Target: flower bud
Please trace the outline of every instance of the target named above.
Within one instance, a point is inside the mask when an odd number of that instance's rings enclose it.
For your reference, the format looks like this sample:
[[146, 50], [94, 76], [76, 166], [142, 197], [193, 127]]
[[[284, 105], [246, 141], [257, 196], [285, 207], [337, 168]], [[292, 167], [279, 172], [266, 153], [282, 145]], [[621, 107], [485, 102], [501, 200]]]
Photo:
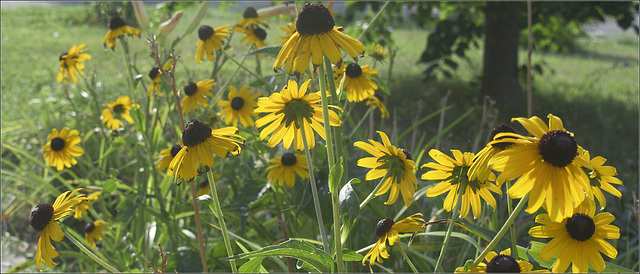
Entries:
[[198, 8], [190, 24], [187, 28], [185, 34], [191, 33], [192, 32], [199, 26], [202, 19], [206, 14], [208, 8], [209, 2], [205, 1], [204, 0]]
[[149, 18], [146, 10], [142, 1], [132, 1], [133, 6], [134, 10], [135, 16], [139, 25], [142, 30], [145, 30], [149, 28]]
[[175, 13], [174, 13], [172, 17], [168, 20], [160, 24], [159, 29], [160, 33], [164, 35], [167, 35], [171, 33], [175, 27], [179, 22], [183, 14], [183, 11], [179, 11]]

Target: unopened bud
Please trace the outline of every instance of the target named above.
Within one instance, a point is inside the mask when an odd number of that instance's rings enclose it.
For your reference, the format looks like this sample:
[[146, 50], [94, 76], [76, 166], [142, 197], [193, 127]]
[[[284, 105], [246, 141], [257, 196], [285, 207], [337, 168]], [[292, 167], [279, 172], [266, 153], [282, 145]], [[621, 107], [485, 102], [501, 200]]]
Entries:
[[175, 27], [179, 22], [183, 14], [183, 11], [178, 11], [168, 20], [160, 24], [159, 29], [160, 33], [164, 35], [167, 35], [171, 33]]
[[206, 14], [208, 8], [209, 2], [205, 1], [201, 3], [201, 4], [198, 8], [190, 24], [187, 28], [185, 34], [191, 33], [192, 32], [199, 26], [202, 19]]
[[146, 10], [142, 1], [133, 1], [132, 3], [133, 5], [135, 16], [139, 25], [142, 30], [145, 30], [149, 28], [149, 18]]

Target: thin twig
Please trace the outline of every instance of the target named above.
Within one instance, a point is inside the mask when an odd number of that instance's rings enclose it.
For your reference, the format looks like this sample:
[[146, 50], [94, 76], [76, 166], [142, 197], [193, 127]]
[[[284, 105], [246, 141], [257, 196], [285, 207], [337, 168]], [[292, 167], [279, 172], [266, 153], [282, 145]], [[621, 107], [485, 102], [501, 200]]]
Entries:
[[184, 129], [184, 119], [180, 102], [180, 97], [177, 90], [175, 83], [175, 70], [180, 56], [174, 56], [174, 49], [171, 50], [170, 58], [173, 58], [172, 66], [170, 72], [168, 73], [164, 70], [163, 66], [159, 59], [158, 46], [155, 35], [151, 34], [151, 38], [147, 38], [147, 42], [151, 44], [152, 52], [149, 56], [155, 60], [161, 74], [172, 90], [176, 104], [176, 109], [178, 112], [180, 119], [180, 123], [181, 129]]

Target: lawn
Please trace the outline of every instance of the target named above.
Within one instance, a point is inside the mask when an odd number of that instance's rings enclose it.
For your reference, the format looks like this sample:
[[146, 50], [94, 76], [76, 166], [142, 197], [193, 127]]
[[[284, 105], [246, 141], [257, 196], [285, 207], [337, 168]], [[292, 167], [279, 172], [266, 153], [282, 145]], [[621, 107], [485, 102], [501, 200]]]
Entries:
[[[43, 201], [50, 202], [72, 186], [104, 191], [89, 212], [111, 222], [102, 244], [93, 250], [120, 271], [150, 271], [150, 263], [160, 265], [157, 243], [170, 252], [168, 271], [202, 271], [189, 184], [173, 185], [174, 177], [158, 171], [154, 162], [160, 151], [180, 141], [181, 133], [173, 97], [167, 84], [162, 84], [164, 96], [149, 100], [144, 89], [149, 84], [148, 71], [155, 65], [147, 38], [158, 26], [142, 32], [141, 37], [126, 37], [133, 73], [136, 100], [141, 106], [135, 126], [127, 123], [124, 130], [114, 132], [106, 128], [99, 118], [106, 105], [123, 95], [132, 96], [121, 39], [114, 50], [102, 46], [108, 25], [99, 23], [93, 6], [86, 4], [66, 4], [60, 5], [1, 8], [1, 102], [3, 262], [11, 253], [13, 264], [2, 266], [2, 270], [36, 271], [34, 256], [39, 235], [29, 225], [29, 211]], [[375, 130], [385, 131], [394, 144], [410, 150], [416, 162], [419, 198], [407, 209], [401, 201], [386, 206], [387, 193], [372, 201], [359, 215], [345, 246], [355, 262], [346, 264], [349, 271], [370, 271], [361, 265], [362, 249], [379, 239], [369, 231], [380, 220], [422, 212], [426, 221], [450, 218], [450, 213], [441, 211], [444, 197], [426, 198], [424, 192], [435, 182], [419, 179], [427, 170], [419, 167], [432, 160], [427, 151], [434, 147], [450, 155], [449, 150], [480, 151], [493, 125], [480, 126], [483, 100], [479, 83], [482, 64], [482, 46], [471, 49], [452, 78], [439, 77], [436, 81], [424, 82], [421, 77], [426, 66], [417, 62], [426, 45], [428, 31], [406, 22], [392, 26], [391, 36], [398, 48], [394, 62], [376, 63], [380, 80], [391, 92], [384, 102], [392, 117], [383, 120], [374, 109], [374, 128], [370, 128], [367, 104], [339, 102], [345, 113], [342, 137], [335, 145], [344, 149], [345, 168], [342, 183], [358, 177], [363, 182], [352, 187], [361, 202], [379, 180], [364, 181], [368, 169], [356, 165], [359, 158], [370, 155], [353, 145], [356, 141], [381, 140]], [[607, 210], [615, 215], [614, 225], [620, 228], [620, 239], [611, 241], [618, 251], [618, 257], [606, 261], [637, 272], [638, 219], [633, 212], [633, 192], [638, 190], [639, 67], [638, 36], [630, 31], [614, 35], [577, 38], [575, 52], [560, 53], [533, 51], [532, 62], [543, 66], [543, 74], [533, 74], [533, 113], [546, 122], [549, 112], [557, 116], [591, 157], [602, 156], [617, 170], [622, 198], [606, 194]], [[288, 230], [290, 238], [305, 239], [319, 250], [322, 246], [308, 180], [299, 178], [292, 189], [266, 180], [268, 161], [287, 151], [281, 146], [271, 147], [259, 139], [260, 129], [239, 127], [246, 142], [240, 157], [216, 158], [212, 171], [222, 175], [217, 191], [237, 254], [282, 242]], [[226, 83], [239, 88], [249, 84], [265, 97], [273, 92], [254, 76], [275, 76], [270, 85], [279, 91], [289, 78], [283, 73], [273, 73], [274, 56], [244, 56], [252, 49], [241, 41], [241, 33], [233, 33], [227, 51], [230, 57], [215, 75], [214, 96], [227, 101]], [[486, 204], [481, 219], [465, 218], [464, 222], [493, 231], [474, 234], [455, 226], [444, 269], [452, 271], [480, 253], [474, 246], [488, 244], [478, 234], [491, 238], [508, 218], [507, 196], [503, 192], [494, 215]], [[46, 165], [41, 150], [53, 128], [79, 129], [85, 153], [74, 168], [58, 171]], [[179, 58], [175, 76], [177, 88], [211, 77], [215, 62], [195, 60], [198, 37], [197, 31], [184, 35], [174, 48]], [[204, 200], [200, 206], [210, 271], [232, 272], [228, 262], [220, 259], [227, 256], [213, 204]], [[84, 42], [92, 59], [84, 62], [86, 78], [67, 86], [56, 83], [60, 54]], [[46, 271], [91, 272], [104, 270], [68, 239], [53, 244], [62, 256], [54, 260], [61, 264]], [[327, 229], [333, 235], [327, 154], [324, 143], [317, 137], [318, 144], [311, 153], [320, 187], [321, 207]], [[444, 240], [440, 235], [427, 234], [414, 241], [408, 256], [421, 272], [432, 271]], [[212, 4], [199, 25], [223, 26], [241, 19], [243, 10], [228, 4]], [[527, 232], [534, 224], [535, 214], [521, 213], [516, 220], [518, 244], [525, 249], [532, 239]], [[281, 45], [275, 39], [285, 33], [277, 28], [290, 20], [289, 16], [268, 18], [267, 46]], [[167, 38], [167, 44], [185, 33], [198, 5], [187, 6], [180, 23]], [[284, 272], [295, 268], [296, 260], [273, 257], [261, 263], [268, 271]], [[378, 266], [401, 272], [410, 271], [396, 245], [389, 261]], [[209, 97], [209, 106], [184, 118], [214, 118], [221, 109]], [[419, 120], [439, 110], [444, 97], [449, 107], [442, 121], [436, 116], [412, 128]], [[335, 25], [344, 27], [346, 34], [356, 38], [363, 29], [358, 25], [340, 25], [338, 14]], [[69, 216], [65, 228], [78, 230], [74, 236], [81, 238], [83, 225]], [[434, 233], [447, 231], [445, 223], [428, 228]], [[152, 19], [159, 17], [154, 5], [145, 6]], [[499, 113], [494, 121], [508, 123], [511, 118]], [[520, 64], [526, 63], [526, 48], [519, 49]], [[523, 127], [514, 122], [517, 133], [527, 134]], [[360, 59], [365, 65], [374, 63], [367, 57]], [[312, 81], [315, 93], [320, 83]], [[399, 246], [407, 248], [405, 237]], [[137, 26], [134, 18], [125, 19]], [[303, 267], [311, 270], [308, 260]]]

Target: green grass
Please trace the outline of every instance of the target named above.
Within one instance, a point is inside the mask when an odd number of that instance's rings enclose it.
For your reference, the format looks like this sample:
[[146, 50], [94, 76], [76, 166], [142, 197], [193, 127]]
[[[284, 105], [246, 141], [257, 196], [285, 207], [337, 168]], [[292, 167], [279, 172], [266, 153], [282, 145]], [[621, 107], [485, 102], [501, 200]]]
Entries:
[[[51, 128], [71, 127], [81, 129], [84, 149], [97, 154], [83, 156], [132, 187], [145, 180], [150, 171], [139, 171], [139, 167], [149, 167], [144, 150], [134, 134], [104, 141], [93, 129], [101, 125], [96, 117], [103, 108], [97, 109], [83, 81], [68, 88], [77, 109], [67, 100], [62, 86], [55, 82], [59, 67], [58, 56], [75, 44], [86, 43], [93, 60], [85, 61], [85, 72], [90, 80], [95, 77], [100, 104], [107, 103], [122, 95], [130, 95], [120, 40], [114, 51], [103, 48], [102, 41], [108, 29], [107, 25], [89, 24], [93, 11], [89, 6], [63, 5], [65, 6], [2, 8], [2, 41], [2, 103], [1, 127], [3, 171], [2, 182], [3, 212], [10, 224], [7, 232], [30, 244], [33, 251], [37, 240], [27, 222], [27, 212], [44, 198], [49, 200], [66, 179], [79, 184], [101, 185], [108, 181], [105, 176], [81, 164], [70, 172], [55, 173], [37, 164], [43, 158], [40, 150]], [[620, 178], [625, 184], [622, 200], [606, 194], [610, 204], [606, 209], [616, 215], [616, 225], [622, 229], [622, 237], [617, 244], [620, 254], [614, 263], [637, 270], [637, 225], [631, 210], [631, 191], [637, 189], [638, 173], [638, 36], [627, 33], [615, 37], [577, 40], [580, 51], [562, 54], [533, 52], [533, 63], [546, 62], [543, 75], [533, 75], [533, 113], [544, 119], [549, 112], [561, 117], [566, 129], [574, 133], [580, 145], [589, 150], [592, 156], [600, 155], [608, 159], [607, 164], [616, 167]], [[400, 140], [393, 138], [411, 126], [413, 121], [439, 109], [441, 98], [450, 90], [449, 104], [455, 106], [446, 112], [445, 127], [471, 108], [481, 106], [441, 139], [440, 150], [457, 149], [470, 152], [479, 129], [482, 99], [478, 80], [482, 65], [482, 48], [468, 51], [469, 62], [458, 60], [461, 65], [451, 79], [442, 78], [425, 84], [421, 76], [426, 65], [417, 63], [426, 44], [427, 30], [406, 26], [395, 26], [392, 35], [399, 49], [392, 71], [391, 79], [387, 79], [390, 63], [378, 64], [380, 79], [388, 84], [392, 94], [385, 102], [393, 117], [377, 128], [387, 132], [395, 144], [412, 150], [414, 157], [437, 132], [438, 119], [434, 118], [416, 128], [416, 141], [412, 143], [411, 134]], [[236, 232], [265, 246], [279, 239], [280, 228], [272, 208], [260, 210], [270, 202], [287, 205], [279, 211], [292, 215], [299, 197], [283, 195], [261, 200], [250, 210], [243, 207], [249, 198], [241, 197], [249, 183], [266, 183], [256, 174], [266, 166], [260, 159], [275, 150], [265, 152], [250, 146], [246, 150], [256, 154], [237, 162], [215, 164], [227, 173], [220, 186], [227, 223]], [[176, 47], [176, 54], [181, 56], [176, 77], [179, 89], [189, 80], [199, 81], [211, 75], [211, 62], [195, 63], [197, 34], [191, 33]], [[147, 83], [147, 72], [154, 65], [146, 39], [148, 31], [140, 37], [127, 37], [134, 63]], [[367, 231], [380, 219], [401, 211], [402, 206], [385, 207], [380, 199], [375, 199], [361, 216], [354, 231]], [[136, 240], [128, 239], [126, 244], [115, 246], [113, 257], [121, 271], [130, 266], [148, 269], [145, 259], [130, 260], [129, 253], [144, 250]], [[100, 212], [125, 212], [139, 203], [139, 199], [121, 189], [101, 205]], [[211, 9], [201, 23], [215, 27], [234, 23], [241, 15], [241, 11], [222, 11]], [[405, 214], [422, 211], [428, 219], [442, 206], [442, 198], [428, 199], [422, 197]], [[171, 184], [172, 177], [152, 175], [162, 184], [163, 193], [188, 200], [185, 186], [176, 187]], [[460, 264], [473, 255], [475, 249], [465, 242], [454, 240], [449, 252], [459, 254], [452, 263]], [[175, 126], [165, 126], [160, 141], [149, 146], [153, 154], [178, 139]], [[172, 263], [187, 269], [190, 264], [199, 265], [199, 255], [173, 249], [183, 261], [173, 258]], [[348, 178], [363, 177], [366, 171], [354, 164], [363, 152], [351, 148]], [[192, 228], [189, 203], [177, 204], [172, 209], [181, 214], [178, 220], [182, 228]], [[283, 34], [278, 28], [288, 19], [270, 18], [267, 45], [275, 45], [275, 38]], [[484, 217], [475, 223], [495, 228], [506, 218], [504, 204], [499, 202], [498, 217]], [[311, 218], [297, 217], [288, 226], [302, 238], [310, 234], [304, 223], [315, 218], [311, 212]], [[533, 215], [523, 214], [519, 217], [520, 244], [526, 245], [528, 227], [533, 223]], [[374, 235], [357, 232], [350, 240], [354, 251], [376, 240]], [[239, 61], [248, 48], [235, 33], [229, 52]], [[189, 8], [168, 41], [184, 32], [195, 10]], [[434, 237], [419, 252], [426, 251], [430, 257], [437, 257], [442, 238]], [[228, 61], [219, 74], [217, 92], [237, 66]], [[213, 237], [208, 246], [220, 245], [208, 251], [213, 259], [226, 256], [220, 239]], [[256, 79], [242, 69], [232, 82], [236, 87], [252, 83]], [[163, 97], [154, 103], [159, 110], [172, 105], [174, 100], [166, 88]], [[347, 142], [350, 148], [355, 141], [368, 139], [368, 126], [368, 122]], [[351, 117], [357, 122], [367, 110], [363, 102], [353, 106]], [[272, 57], [261, 58], [261, 70], [264, 75], [272, 75]], [[374, 181], [353, 186], [361, 199], [367, 195]], [[88, 264], [79, 264], [78, 268], [61, 268], [56, 270], [95, 271], [100, 269]], [[150, 220], [163, 221], [153, 209], [140, 208]], [[360, 29], [356, 25], [344, 27], [351, 36], [358, 36]], [[74, 246], [66, 241], [55, 246], [61, 250], [73, 250]], [[246, 61], [247, 68], [255, 71], [256, 62], [253, 56]], [[249, 175], [236, 173], [237, 165], [248, 170], [257, 170]], [[146, 254], [154, 263], [160, 262], [156, 251]], [[228, 270], [225, 262], [215, 262], [215, 270]], [[278, 197], [292, 198], [293, 204], [272, 200]], [[138, 87], [138, 99], [144, 107], [146, 98]], [[96, 151], [113, 149], [112, 154], [102, 157]], [[508, 122], [511, 117], [500, 114], [496, 122]], [[296, 183], [295, 193], [303, 193], [305, 185]], [[161, 228], [165, 242], [172, 228]], [[526, 62], [526, 50], [520, 49], [520, 62]], [[16, 146], [25, 156], [7, 148], [5, 144]], [[418, 166], [432, 160], [425, 154]], [[320, 149], [313, 152], [316, 159], [325, 153]], [[434, 231], [444, 231], [446, 225], [432, 227]], [[419, 262], [419, 270], [434, 266]], [[287, 271], [276, 267], [278, 263], [271, 262], [272, 270]], [[419, 190], [429, 184], [419, 179]], [[371, 60], [363, 57], [362, 64], [372, 64]], [[326, 180], [326, 171], [321, 171], [320, 180]], [[485, 128], [481, 139], [483, 143], [489, 128]], [[65, 259], [64, 266], [72, 265], [74, 261]], [[216, 235], [217, 231], [208, 226], [207, 231]], [[281, 86], [285, 79], [279, 78], [275, 83]], [[210, 220], [214, 220], [211, 213], [203, 213]], [[108, 235], [119, 240], [115, 231]], [[153, 14], [154, 8], [148, 5], [149, 14]], [[438, 219], [447, 218], [449, 214], [443, 213]], [[391, 258], [400, 257], [396, 250]], [[174, 237], [189, 239], [182, 234]], [[123, 233], [129, 228], [122, 224]]]

